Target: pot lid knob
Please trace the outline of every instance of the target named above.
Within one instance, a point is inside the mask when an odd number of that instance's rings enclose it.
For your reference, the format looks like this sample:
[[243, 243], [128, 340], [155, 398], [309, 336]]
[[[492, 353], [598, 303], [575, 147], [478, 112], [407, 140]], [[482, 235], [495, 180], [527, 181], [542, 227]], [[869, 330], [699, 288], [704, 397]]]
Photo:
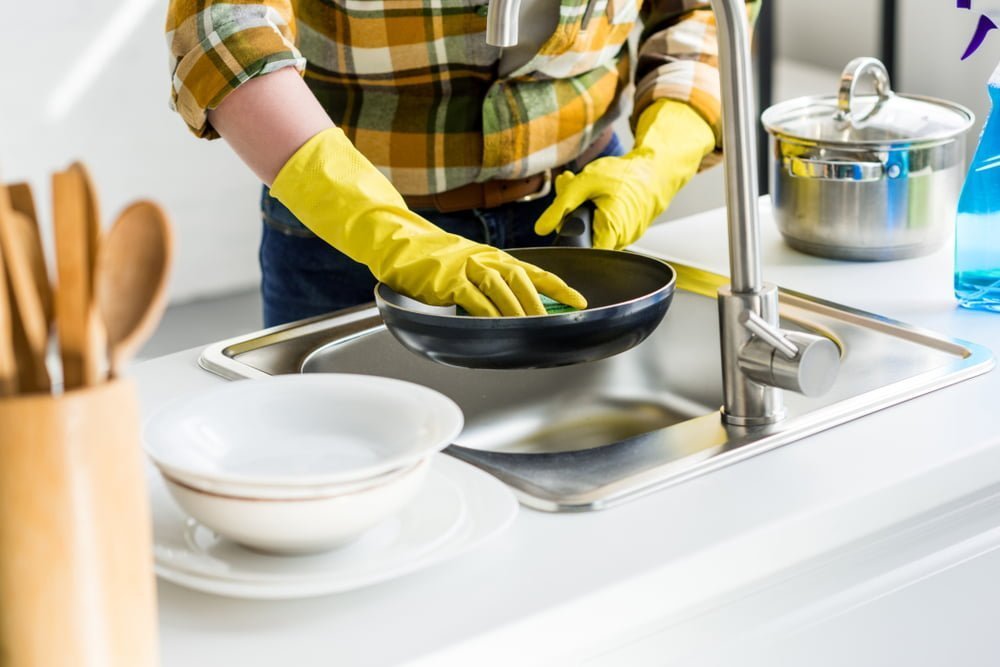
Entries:
[[[893, 95], [887, 70], [881, 61], [872, 57], [859, 57], [850, 61], [843, 70], [841, 77], [837, 103], [838, 105], [836, 120], [853, 123], [860, 123], [865, 121], [880, 110]], [[875, 91], [878, 97], [877, 103], [861, 116], [855, 116], [852, 111], [858, 83], [865, 75], [870, 75], [874, 81]]]

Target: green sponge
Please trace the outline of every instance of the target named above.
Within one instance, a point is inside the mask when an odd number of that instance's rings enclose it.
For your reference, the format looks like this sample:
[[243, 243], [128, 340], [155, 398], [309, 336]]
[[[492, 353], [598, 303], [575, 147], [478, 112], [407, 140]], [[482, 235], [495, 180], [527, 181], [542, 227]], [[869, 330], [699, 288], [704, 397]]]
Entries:
[[[573, 312], [577, 312], [579, 309], [573, 307], [559, 302], [544, 295], [540, 295], [540, 299], [547, 314], [561, 314]], [[462, 316], [469, 316], [468, 312], [459, 305], [457, 308], [457, 315]]]
[[573, 312], [577, 312], [579, 309], [573, 307], [554, 300], [544, 295], [539, 295], [543, 306], [548, 314], [559, 314]]

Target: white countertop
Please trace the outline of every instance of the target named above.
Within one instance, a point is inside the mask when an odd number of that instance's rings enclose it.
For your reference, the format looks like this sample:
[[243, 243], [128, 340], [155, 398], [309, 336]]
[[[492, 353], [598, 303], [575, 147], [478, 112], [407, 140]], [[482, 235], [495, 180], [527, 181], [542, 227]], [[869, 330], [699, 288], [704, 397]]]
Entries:
[[[165, 667], [212, 665], [386, 665], [412, 661], [430, 665], [509, 664], [643, 664], [646, 660], [730, 664], [724, 657], [739, 649], [749, 665], [750, 645], [763, 656], [779, 637], [799, 633], [858, 605], [939, 570], [1000, 548], [1000, 517], [989, 496], [1000, 491], [1000, 373], [992, 372], [604, 512], [558, 516], [523, 509], [510, 530], [475, 552], [416, 574], [350, 593], [304, 601], [255, 602], [204, 595], [161, 582], [159, 589], [162, 655]], [[926, 258], [889, 263], [841, 263], [809, 257], [784, 247], [764, 205], [762, 246], [767, 281], [1000, 350], [1000, 315], [958, 310], [951, 296], [951, 257], [948, 249]], [[641, 250], [727, 274], [724, 212], [719, 210], [653, 228], [640, 243]], [[196, 367], [197, 349], [139, 364], [134, 370], [146, 412], [172, 397], [221, 381]], [[837, 641], [809, 664], [838, 664]]]

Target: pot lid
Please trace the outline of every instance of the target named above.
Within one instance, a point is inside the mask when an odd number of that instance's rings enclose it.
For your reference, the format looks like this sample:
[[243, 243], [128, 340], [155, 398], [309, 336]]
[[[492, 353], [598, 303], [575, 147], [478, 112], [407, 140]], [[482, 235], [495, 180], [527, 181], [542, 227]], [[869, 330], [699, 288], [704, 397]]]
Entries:
[[[803, 140], [830, 143], [870, 145], [948, 140], [965, 132], [973, 124], [974, 116], [966, 107], [947, 101], [926, 97], [895, 94], [891, 89], [887, 72], [880, 60], [865, 57], [852, 60], [843, 71], [839, 95], [798, 98], [772, 106], [762, 114], [762, 123], [770, 133]], [[876, 94], [856, 95], [857, 82], [866, 74], [872, 75]]]

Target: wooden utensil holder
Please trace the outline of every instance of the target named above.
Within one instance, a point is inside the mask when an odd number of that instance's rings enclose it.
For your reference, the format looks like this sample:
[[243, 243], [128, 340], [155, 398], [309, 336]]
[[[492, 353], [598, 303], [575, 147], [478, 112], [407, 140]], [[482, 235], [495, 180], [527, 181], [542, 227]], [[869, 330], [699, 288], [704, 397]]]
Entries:
[[140, 438], [138, 405], [131, 382], [119, 380], [59, 395], [30, 395], [0, 400], [0, 667], [145, 667], [157, 664], [155, 586], [151, 548], [151, 530]]

